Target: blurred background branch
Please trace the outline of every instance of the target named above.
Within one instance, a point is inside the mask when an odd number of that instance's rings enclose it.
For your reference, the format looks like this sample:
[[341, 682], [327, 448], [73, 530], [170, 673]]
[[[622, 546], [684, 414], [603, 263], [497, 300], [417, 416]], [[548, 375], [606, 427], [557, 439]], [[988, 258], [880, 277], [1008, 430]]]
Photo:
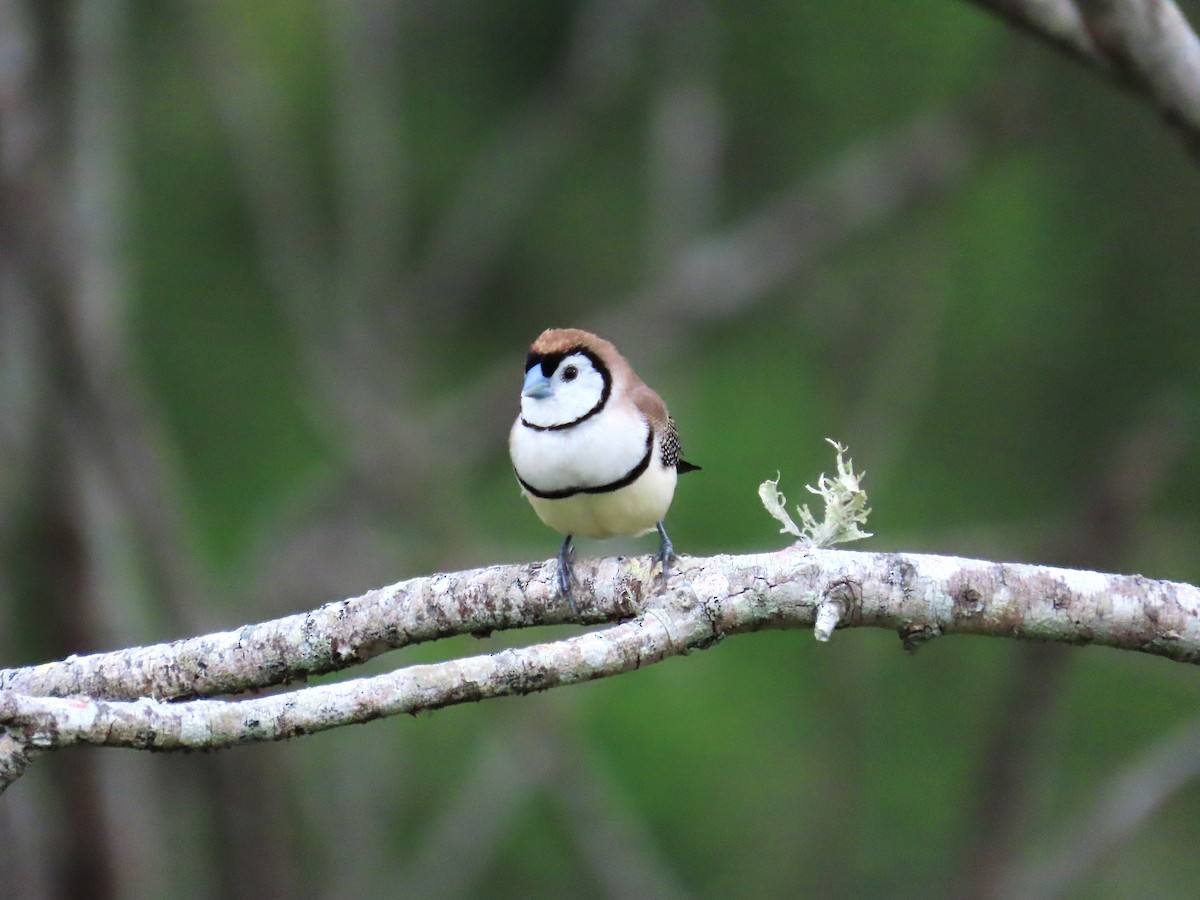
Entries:
[[1169, 125], [1178, 131], [1191, 153], [1200, 160], [1200, 41], [1182, 10], [1171, 0], [983, 0], [971, 0], [1080, 60], [1097, 68], [1155, 105]]
[[1096, 790], [1092, 808], [1077, 815], [1076, 822], [1048, 850], [1041, 848], [1028, 854], [1031, 859], [1007, 872], [990, 886], [988, 894], [995, 897], [1051, 898], [1062, 895], [1088, 871], [1127, 840], [1174, 794], [1200, 775], [1200, 721], [1192, 720], [1156, 741]]

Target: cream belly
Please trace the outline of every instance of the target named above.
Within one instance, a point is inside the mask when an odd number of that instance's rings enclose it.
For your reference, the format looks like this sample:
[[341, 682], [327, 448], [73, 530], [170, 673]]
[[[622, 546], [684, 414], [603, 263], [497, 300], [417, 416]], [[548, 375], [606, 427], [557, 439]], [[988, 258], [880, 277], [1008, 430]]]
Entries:
[[614, 491], [596, 494], [581, 493], [562, 499], [545, 499], [525, 494], [542, 522], [561, 533], [594, 538], [606, 538], [618, 535], [641, 535], [653, 530], [664, 517], [671, 503], [678, 474], [674, 467], [663, 467], [656, 452], [646, 472], [632, 484]]

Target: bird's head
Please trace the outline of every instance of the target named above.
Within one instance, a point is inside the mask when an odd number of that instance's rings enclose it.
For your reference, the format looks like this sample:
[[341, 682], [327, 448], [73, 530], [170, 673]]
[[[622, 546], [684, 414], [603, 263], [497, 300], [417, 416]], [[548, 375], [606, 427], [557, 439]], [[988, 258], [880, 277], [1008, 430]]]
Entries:
[[521, 417], [527, 424], [539, 429], [557, 429], [576, 424], [598, 413], [608, 401], [612, 388], [612, 370], [605, 358], [612, 345], [588, 333], [572, 329], [554, 329], [543, 333], [530, 349], [525, 366], [525, 376], [521, 394]]

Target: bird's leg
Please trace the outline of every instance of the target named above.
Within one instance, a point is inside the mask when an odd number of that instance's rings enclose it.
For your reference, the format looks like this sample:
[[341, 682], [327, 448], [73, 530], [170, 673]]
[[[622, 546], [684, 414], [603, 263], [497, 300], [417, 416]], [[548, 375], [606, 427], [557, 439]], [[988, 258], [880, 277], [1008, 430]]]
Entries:
[[560, 596], [566, 600], [573, 614], [578, 614], [578, 610], [572, 594], [572, 586], [577, 581], [573, 570], [574, 550], [572, 543], [572, 536], [568, 534], [558, 554], [558, 586]]
[[659, 551], [655, 558], [661, 566], [662, 585], [664, 589], [667, 585], [671, 566], [677, 558], [672, 543], [665, 530], [663, 523], [659, 521], [656, 526], [661, 539]]

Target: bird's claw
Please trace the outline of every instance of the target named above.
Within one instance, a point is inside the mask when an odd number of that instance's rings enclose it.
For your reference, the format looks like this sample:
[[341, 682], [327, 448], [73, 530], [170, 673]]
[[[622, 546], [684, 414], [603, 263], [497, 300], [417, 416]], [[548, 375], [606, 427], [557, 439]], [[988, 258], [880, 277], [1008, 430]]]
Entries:
[[661, 539], [659, 551], [654, 558], [660, 566], [661, 587], [665, 590], [667, 586], [670, 574], [670, 570], [677, 557], [674, 550], [673, 545], [666, 532], [662, 522], [658, 522], [657, 527]]
[[560, 597], [566, 600], [573, 614], [578, 615], [579, 611], [574, 599], [572, 589], [577, 582], [573, 567], [574, 557], [574, 548], [569, 534], [563, 544], [558, 555], [558, 570], [557, 574], [558, 588]]

